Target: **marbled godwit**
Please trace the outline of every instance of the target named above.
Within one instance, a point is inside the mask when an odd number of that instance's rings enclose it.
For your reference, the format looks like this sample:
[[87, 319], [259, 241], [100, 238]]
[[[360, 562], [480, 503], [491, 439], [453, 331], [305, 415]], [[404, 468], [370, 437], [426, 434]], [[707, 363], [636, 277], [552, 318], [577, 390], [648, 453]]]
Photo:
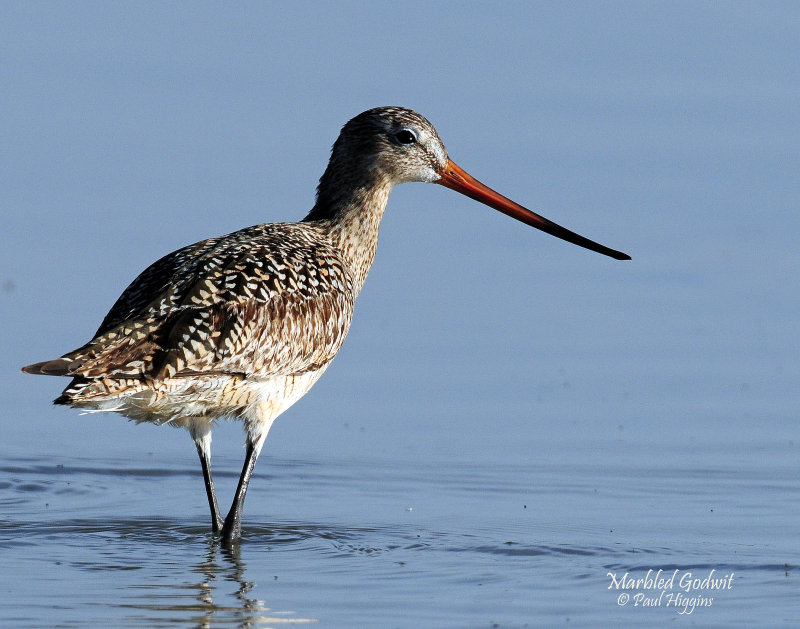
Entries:
[[[200, 456], [213, 527], [227, 545], [240, 537], [242, 508], [253, 468], [273, 421], [312, 387], [339, 350], [349, 327], [355, 303], [376, 253], [379, 225], [393, 186], [411, 181], [439, 183], [557, 237], [622, 261], [630, 257], [596, 243], [533, 213], [478, 182], [450, 160], [434, 127], [415, 111], [397, 107], [381, 107], [364, 112], [346, 123], [333, 147], [330, 161], [318, 185], [316, 204], [302, 222], [259, 225], [184, 247], [158, 260], [133, 281], [109, 311], [91, 342], [59, 358], [24, 367], [26, 373], [74, 377], [55, 403], [85, 409], [117, 412], [139, 422], [165, 423], [188, 428]], [[211, 427], [214, 420], [226, 416], [243, 420], [247, 437], [245, 461], [231, 508], [224, 521], [219, 511], [210, 468]]]

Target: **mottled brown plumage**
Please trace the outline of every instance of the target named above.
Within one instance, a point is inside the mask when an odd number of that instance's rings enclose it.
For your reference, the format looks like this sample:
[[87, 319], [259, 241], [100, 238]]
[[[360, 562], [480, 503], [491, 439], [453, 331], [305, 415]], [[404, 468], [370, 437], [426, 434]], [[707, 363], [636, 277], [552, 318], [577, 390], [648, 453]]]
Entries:
[[[339, 350], [349, 328], [355, 303], [375, 255], [380, 222], [393, 185], [410, 181], [435, 182], [451, 187], [545, 231], [614, 257], [626, 257], [541, 218], [477, 182], [451, 162], [433, 126], [423, 117], [407, 108], [386, 107], [369, 110], [347, 122], [333, 147], [330, 162], [319, 183], [316, 205], [302, 222], [258, 225], [179, 249], [155, 262], [130, 284], [108, 313], [91, 342], [59, 358], [23, 368], [28, 373], [69, 376], [73, 379], [55, 403], [93, 410], [118, 412], [132, 419], [187, 427], [200, 454], [214, 529], [221, 529], [227, 543], [239, 537], [242, 505], [252, 470], [273, 420], [310, 389]], [[234, 502], [223, 525], [210, 473], [211, 422], [223, 415], [244, 420], [247, 436], [247, 455]]]
[[[180, 249], [153, 264], [123, 293], [89, 343], [57, 360], [26, 369], [75, 377], [56, 403], [90, 407], [113, 396], [119, 403], [114, 409], [139, 421], [168, 422], [183, 418], [182, 405], [166, 404], [164, 399], [178, 390], [182, 396], [192, 394], [195, 414], [212, 417], [241, 414], [250, 402], [246, 393], [247, 381], [314, 372], [324, 368], [340, 348], [348, 329], [357, 288], [323, 229], [313, 224], [273, 224], [256, 226]], [[232, 378], [230, 388], [217, 386], [220, 378]]]

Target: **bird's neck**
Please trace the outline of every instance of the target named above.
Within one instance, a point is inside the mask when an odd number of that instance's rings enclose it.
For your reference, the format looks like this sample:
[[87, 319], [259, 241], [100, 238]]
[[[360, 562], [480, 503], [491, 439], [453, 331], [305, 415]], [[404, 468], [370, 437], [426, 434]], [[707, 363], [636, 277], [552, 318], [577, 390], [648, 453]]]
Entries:
[[353, 182], [348, 186], [340, 179], [330, 187], [324, 176], [318, 189], [317, 202], [304, 221], [317, 223], [327, 232], [333, 244], [338, 250], [352, 277], [356, 294], [361, 290], [376, 253], [380, 223], [388, 201], [389, 194], [393, 186], [387, 179], [371, 180]]

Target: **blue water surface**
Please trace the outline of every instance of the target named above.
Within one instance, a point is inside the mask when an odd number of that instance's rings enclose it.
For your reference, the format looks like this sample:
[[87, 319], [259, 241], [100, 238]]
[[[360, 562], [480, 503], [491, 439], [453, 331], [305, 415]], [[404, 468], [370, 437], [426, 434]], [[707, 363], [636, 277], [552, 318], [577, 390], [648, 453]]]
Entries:
[[[0, 162], [2, 362], [0, 429], [0, 627], [282, 626], [288, 623], [334, 627], [741, 626], [800, 626], [798, 587], [800, 499], [797, 391], [800, 380], [798, 310], [800, 11], [795, 3], [592, 3], [554, 4], [508, 3], [76, 4], [7, 2], [0, 5]], [[342, 352], [313, 391], [277, 420], [258, 463], [245, 506], [243, 541], [230, 552], [212, 538], [197, 453], [185, 432], [50, 406], [66, 382], [20, 374], [21, 365], [57, 356], [86, 342], [122, 289], [150, 262], [180, 246], [256, 223], [300, 219], [313, 203], [314, 188], [341, 124], [364, 109], [386, 103], [413, 107], [434, 122], [454, 161], [491, 186], [553, 220], [632, 256], [632, 262], [616, 262], [542, 234], [439, 186], [403, 185], [393, 192], [383, 224], [379, 251]], [[219, 495], [227, 507], [242, 465], [241, 427], [222, 421], [215, 431], [213, 462]], [[640, 581], [659, 572], [676, 576], [673, 587]], [[692, 581], [724, 578], [713, 589]], [[634, 587], [616, 589], [627, 573]]]

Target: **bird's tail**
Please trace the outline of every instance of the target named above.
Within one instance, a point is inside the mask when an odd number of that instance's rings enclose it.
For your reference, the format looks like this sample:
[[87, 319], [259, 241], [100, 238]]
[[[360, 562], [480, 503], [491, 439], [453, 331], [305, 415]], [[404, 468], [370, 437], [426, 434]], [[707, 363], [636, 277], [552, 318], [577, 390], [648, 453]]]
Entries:
[[30, 374], [41, 375], [64, 376], [73, 375], [70, 368], [73, 362], [70, 358], [63, 357], [57, 359], [45, 361], [22, 367], [22, 372]]

